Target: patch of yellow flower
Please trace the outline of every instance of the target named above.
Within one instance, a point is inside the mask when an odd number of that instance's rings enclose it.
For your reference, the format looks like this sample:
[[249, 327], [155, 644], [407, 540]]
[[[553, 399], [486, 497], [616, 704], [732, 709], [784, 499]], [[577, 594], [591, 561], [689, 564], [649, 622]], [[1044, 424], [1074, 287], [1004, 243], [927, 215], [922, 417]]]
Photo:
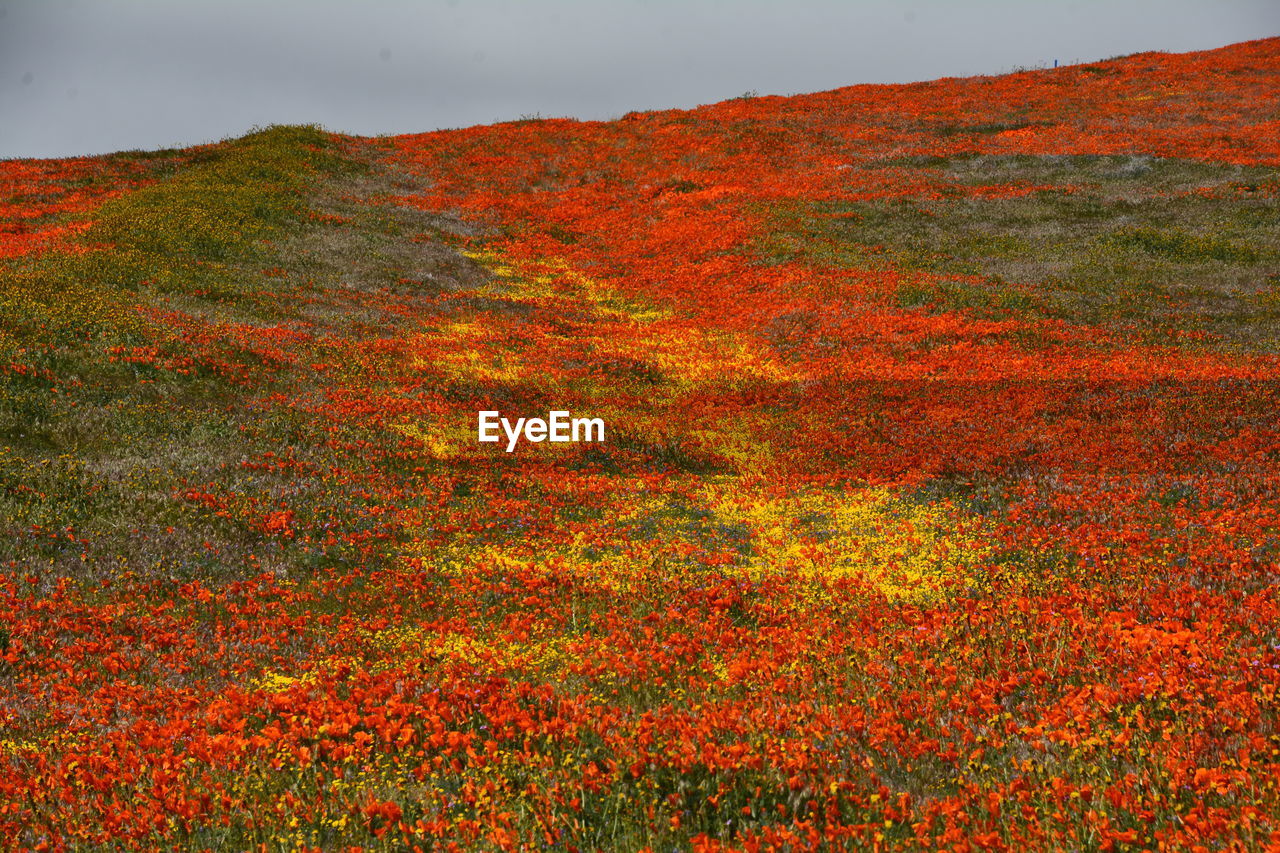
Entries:
[[755, 577], [777, 572], [806, 574], [821, 582], [849, 578], [863, 580], [893, 601], [926, 602], [946, 593], [947, 581], [975, 581], [974, 570], [989, 551], [981, 541], [979, 520], [948, 504], [922, 504], [905, 498], [886, 488], [868, 488], [852, 493], [825, 491], [775, 498], [743, 493], [731, 482], [722, 481], [708, 489], [707, 502], [721, 520], [745, 524], [753, 531], [752, 552], [738, 568]]
[[[387, 655], [385, 662], [387, 667], [403, 666], [404, 656], [428, 658], [447, 663], [459, 663], [491, 670], [512, 669], [550, 673], [563, 671], [574, 659], [564, 648], [569, 637], [531, 638], [528, 642], [512, 641], [495, 637], [480, 637], [408, 624], [399, 624], [368, 634], [368, 642], [376, 650]], [[376, 672], [380, 666], [375, 662], [369, 669]]]
[[[518, 353], [502, 351], [509, 347], [500, 337], [500, 331], [477, 323], [456, 322], [445, 324], [423, 339], [423, 345], [416, 350], [429, 354], [417, 357], [410, 363], [413, 368], [437, 372], [449, 380], [515, 382], [531, 377], [534, 373], [521, 362]], [[444, 338], [448, 343], [447, 347], [433, 346], [431, 338]]]
[[260, 690], [269, 693], [280, 693], [285, 691], [297, 684], [310, 684], [315, 682], [316, 678], [315, 673], [307, 673], [299, 677], [291, 676], [267, 670], [263, 672], [261, 676], [251, 681], [248, 686], [251, 691]]
[[466, 449], [474, 446], [476, 442], [475, 427], [468, 423], [461, 422], [448, 425], [438, 421], [424, 424], [410, 423], [391, 425], [392, 429], [409, 439], [419, 442], [434, 458], [443, 460], [456, 458]]

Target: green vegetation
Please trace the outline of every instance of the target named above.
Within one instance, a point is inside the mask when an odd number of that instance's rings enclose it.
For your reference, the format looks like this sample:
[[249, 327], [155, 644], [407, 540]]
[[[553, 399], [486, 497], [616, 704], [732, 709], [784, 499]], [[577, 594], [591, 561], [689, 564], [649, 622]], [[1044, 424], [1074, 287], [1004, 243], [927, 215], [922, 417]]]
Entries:
[[[313, 474], [363, 436], [309, 415], [305, 401], [342, 375], [344, 342], [403, 321], [361, 301], [369, 291], [413, 288], [434, 292], [453, 279], [477, 275], [473, 263], [442, 246], [410, 243], [413, 233], [446, 231], [449, 223], [407, 212], [400, 217], [359, 200], [393, 189], [365, 152], [346, 151], [315, 127], [273, 127], [192, 153], [160, 170], [157, 181], [102, 204], [81, 239], [82, 251], [41, 253], [0, 265], [0, 352], [14, 362], [0, 374], [0, 561], [43, 567], [46, 580], [124, 571], [179, 578], [243, 575], [245, 563], [281, 570], [344, 560], [344, 548], [284, 542], [255, 523], [289, 494], [290, 505], [345, 530], [374, 525], [361, 510], [361, 499]], [[398, 462], [390, 454], [353, 454], [346, 466], [371, 472]], [[299, 401], [294, 408], [261, 409], [253, 401], [273, 393]], [[244, 324], [234, 336], [223, 330], [226, 320]], [[155, 325], [151, 311], [166, 313], [171, 320]], [[261, 341], [245, 334], [244, 329], [263, 328]], [[287, 459], [276, 458], [282, 442], [291, 449]], [[270, 365], [250, 376], [245, 369], [256, 364]], [[307, 365], [332, 363], [322, 374]]]
[[903, 158], [866, 164], [866, 171], [889, 170], [897, 181], [906, 176], [938, 186], [936, 199], [910, 195], [883, 201], [820, 205], [779, 214], [774, 238], [761, 251], [772, 262], [798, 256], [842, 266], [860, 265], [877, 256], [899, 268], [926, 274], [906, 277], [895, 296], [901, 306], [973, 311], [996, 317], [1016, 313], [1133, 327], [1155, 339], [1165, 340], [1170, 331], [1211, 334], [1229, 347], [1273, 351], [1280, 347], [1276, 270], [1280, 268], [1280, 174], [1276, 170], [1135, 157], [1038, 157], [1025, 155]]

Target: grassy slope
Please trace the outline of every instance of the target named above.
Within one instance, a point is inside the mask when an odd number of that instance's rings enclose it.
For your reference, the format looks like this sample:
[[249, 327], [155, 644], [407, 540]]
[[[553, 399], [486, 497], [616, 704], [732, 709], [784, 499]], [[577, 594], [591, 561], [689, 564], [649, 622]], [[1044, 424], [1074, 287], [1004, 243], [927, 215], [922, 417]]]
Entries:
[[[1172, 335], [1213, 336], [1225, 346], [1275, 352], [1280, 305], [1275, 298], [1280, 262], [1280, 218], [1274, 201], [1276, 170], [1143, 156], [963, 155], [866, 164], [868, 169], [895, 168], [909, 181], [955, 188], [928, 199], [910, 198], [891, 203], [820, 204], [780, 223], [775, 256], [788, 260], [787, 245], [798, 245], [836, 263], [865, 263], [868, 253], [881, 253], [898, 268], [928, 270], [948, 277], [933, 286], [905, 286], [896, 296], [901, 306], [1038, 315], [1085, 323], [1136, 327], [1153, 342]], [[989, 199], [966, 197], [965, 187], [994, 185], [1044, 187], [1017, 198]]]
[[[1104, 154], [891, 156], [861, 161], [851, 183], [931, 188], [913, 197], [760, 203], [761, 225], [730, 248], [754, 268], [890, 277], [892, 287], [852, 300], [777, 311], [759, 330], [717, 326], [697, 300], [542, 266], [521, 238], [566, 255], [632, 239], [567, 206], [556, 222], [462, 220], [394, 202], [434, 191], [420, 163], [387, 160], [397, 142], [340, 140], [307, 128], [275, 128], [205, 149], [155, 158], [155, 181], [73, 215], [91, 224], [66, 246], [12, 257], [1, 269], [0, 565], [7, 566], [0, 704], [15, 844], [228, 846], [357, 843], [396, 849], [401, 837], [627, 848], [753, 835], [803, 845], [811, 825], [845, 839], [984, 836], [996, 846], [1101, 846], [1110, 832], [1254, 843], [1275, 830], [1273, 701], [1253, 672], [1274, 654], [1275, 613], [1265, 605], [1278, 543], [1255, 534], [1275, 504], [1264, 384], [1186, 384], [1153, 395], [1146, 387], [1068, 385], [1049, 404], [1011, 392], [990, 424], [966, 424], [964, 410], [993, 405], [987, 391], [887, 380], [856, 385], [813, 367], [831, 340], [831, 311], [870, 305], [904, 325], [931, 316], [974, 325], [919, 341], [887, 334], [867, 346], [911, 363], [964, 339], [1018, 341], [1018, 356], [1072, 335], [1123, 360], [1126, 336], [1179, 333], [1171, 359], [1275, 353], [1276, 169]], [[608, 414], [613, 440], [554, 456], [486, 454], [469, 440], [468, 414], [489, 406], [532, 414], [553, 404]], [[600, 175], [538, 173], [559, 130], [531, 122], [499, 172], [521, 191], [568, 192]], [[769, 148], [773, 124], [680, 118], [727, 146]], [[926, 145], [1021, 130], [1023, 120], [928, 127]], [[709, 189], [693, 167], [652, 190], [652, 210]], [[428, 160], [444, 183], [471, 179], [472, 162]], [[1086, 496], [1114, 492], [1113, 525]], [[1047, 187], [982, 196], [964, 187]], [[914, 593], [950, 572], [937, 597]], [[497, 206], [481, 185], [467, 204]], [[992, 813], [992, 794], [1022, 803]]]

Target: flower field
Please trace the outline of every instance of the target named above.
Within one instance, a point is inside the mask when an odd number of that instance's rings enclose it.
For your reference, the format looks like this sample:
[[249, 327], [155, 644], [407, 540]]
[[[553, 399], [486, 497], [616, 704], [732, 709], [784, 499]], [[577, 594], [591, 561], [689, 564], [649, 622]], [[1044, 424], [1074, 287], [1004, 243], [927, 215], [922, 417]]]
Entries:
[[[734, 101], [597, 122], [541, 119], [370, 140], [286, 126], [191, 150], [0, 163], [0, 831], [7, 849], [366, 850], [1280, 850], [1280, 39], [1188, 55], [1144, 54], [1049, 70]], [[604, 443], [478, 443], [478, 411], [519, 417], [563, 409], [605, 421]]]

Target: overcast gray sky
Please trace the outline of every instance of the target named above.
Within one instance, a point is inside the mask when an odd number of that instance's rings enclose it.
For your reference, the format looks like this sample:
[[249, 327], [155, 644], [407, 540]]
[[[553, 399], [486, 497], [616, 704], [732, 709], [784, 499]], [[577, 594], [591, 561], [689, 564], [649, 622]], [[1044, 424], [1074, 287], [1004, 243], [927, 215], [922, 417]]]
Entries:
[[331, 129], [362, 134], [417, 132], [542, 115], [608, 120], [631, 110], [694, 106], [744, 94], [793, 94], [869, 82], [904, 82], [1097, 59], [1146, 50], [1188, 51], [1280, 34], [1279, 0], [702, 0], [47, 0], [0, 0], [0, 157], [47, 157], [194, 144], [241, 134], [256, 124], [315, 122]]

